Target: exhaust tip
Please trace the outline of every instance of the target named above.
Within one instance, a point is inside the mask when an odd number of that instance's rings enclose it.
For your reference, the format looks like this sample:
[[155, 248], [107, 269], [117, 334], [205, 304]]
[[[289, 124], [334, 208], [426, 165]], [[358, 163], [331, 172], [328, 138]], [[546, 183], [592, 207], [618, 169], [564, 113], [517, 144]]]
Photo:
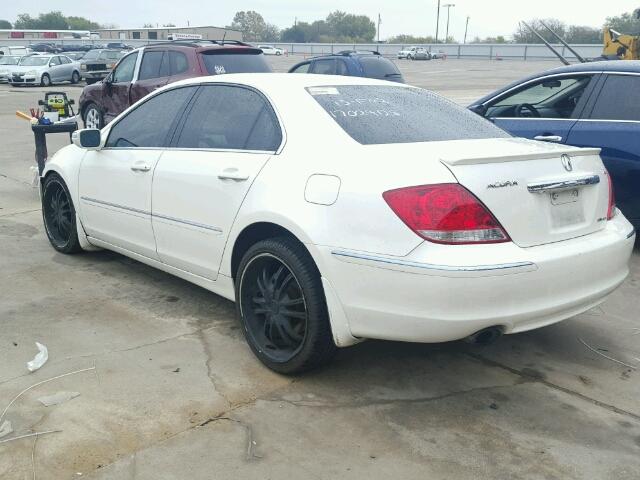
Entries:
[[493, 326], [481, 330], [463, 339], [465, 342], [476, 345], [488, 345], [494, 343], [498, 338], [502, 336], [503, 332], [502, 327], [497, 326]]

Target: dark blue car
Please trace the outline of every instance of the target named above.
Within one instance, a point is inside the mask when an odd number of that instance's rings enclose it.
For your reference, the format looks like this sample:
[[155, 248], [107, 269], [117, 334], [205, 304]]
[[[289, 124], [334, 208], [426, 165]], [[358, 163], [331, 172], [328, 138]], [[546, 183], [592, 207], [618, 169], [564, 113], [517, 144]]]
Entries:
[[404, 83], [404, 78], [394, 63], [377, 52], [349, 51], [344, 51], [336, 54], [326, 55], [308, 59], [293, 66], [288, 73], [305, 73], [352, 76], [372, 78]]
[[601, 156], [613, 180], [618, 207], [636, 228], [640, 228], [640, 61], [603, 61], [566, 66], [534, 75], [509, 85], [480, 99], [468, 108], [493, 121], [499, 126], [516, 136], [583, 147], [601, 147]]

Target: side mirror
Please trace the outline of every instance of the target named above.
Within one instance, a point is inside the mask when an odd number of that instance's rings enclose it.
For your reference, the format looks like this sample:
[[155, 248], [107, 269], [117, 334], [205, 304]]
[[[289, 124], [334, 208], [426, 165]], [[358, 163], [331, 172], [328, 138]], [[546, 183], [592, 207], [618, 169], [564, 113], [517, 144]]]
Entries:
[[469, 107], [469, 110], [483, 117], [485, 117], [486, 114], [488, 109], [487, 106], [480, 104], [482, 105], [473, 105]]
[[82, 129], [76, 131], [72, 133], [72, 143], [78, 147], [89, 150], [99, 150], [101, 143], [101, 134], [100, 130], [96, 129]]

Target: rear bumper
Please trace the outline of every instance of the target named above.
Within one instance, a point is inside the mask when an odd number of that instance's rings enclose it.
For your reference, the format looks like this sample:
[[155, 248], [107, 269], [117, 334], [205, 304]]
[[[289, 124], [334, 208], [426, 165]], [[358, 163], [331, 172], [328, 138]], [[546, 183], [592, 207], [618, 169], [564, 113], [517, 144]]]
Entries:
[[572, 317], [599, 304], [622, 283], [628, 274], [628, 263], [635, 239], [632, 225], [619, 213], [602, 231], [576, 239], [535, 247], [521, 248], [512, 243], [477, 246], [438, 246], [428, 243], [423, 244], [406, 257], [387, 257], [325, 247], [321, 249], [323, 275], [333, 288], [345, 314], [351, 334], [355, 337], [422, 342], [439, 342], [460, 339], [487, 327], [500, 326], [507, 333], [516, 333], [541, 327]]

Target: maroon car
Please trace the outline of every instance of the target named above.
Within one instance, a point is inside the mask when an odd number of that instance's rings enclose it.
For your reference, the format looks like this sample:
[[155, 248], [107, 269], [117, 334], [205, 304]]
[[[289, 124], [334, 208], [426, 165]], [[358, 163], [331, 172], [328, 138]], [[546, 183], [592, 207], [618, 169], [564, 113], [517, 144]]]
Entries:
[[86, 86], [83, 90], [79, 100], [80, 112], [86, 128], [101, 128], [130, 106], [154, 90], [172, 82], [192, 77], [230, 73], [267, 72], [271, 71], [261, 50], [241, 42], [223, 41], [170, 42], [146, 46], [132, 51], [122, 58], [108, 76], [101, 82]]

